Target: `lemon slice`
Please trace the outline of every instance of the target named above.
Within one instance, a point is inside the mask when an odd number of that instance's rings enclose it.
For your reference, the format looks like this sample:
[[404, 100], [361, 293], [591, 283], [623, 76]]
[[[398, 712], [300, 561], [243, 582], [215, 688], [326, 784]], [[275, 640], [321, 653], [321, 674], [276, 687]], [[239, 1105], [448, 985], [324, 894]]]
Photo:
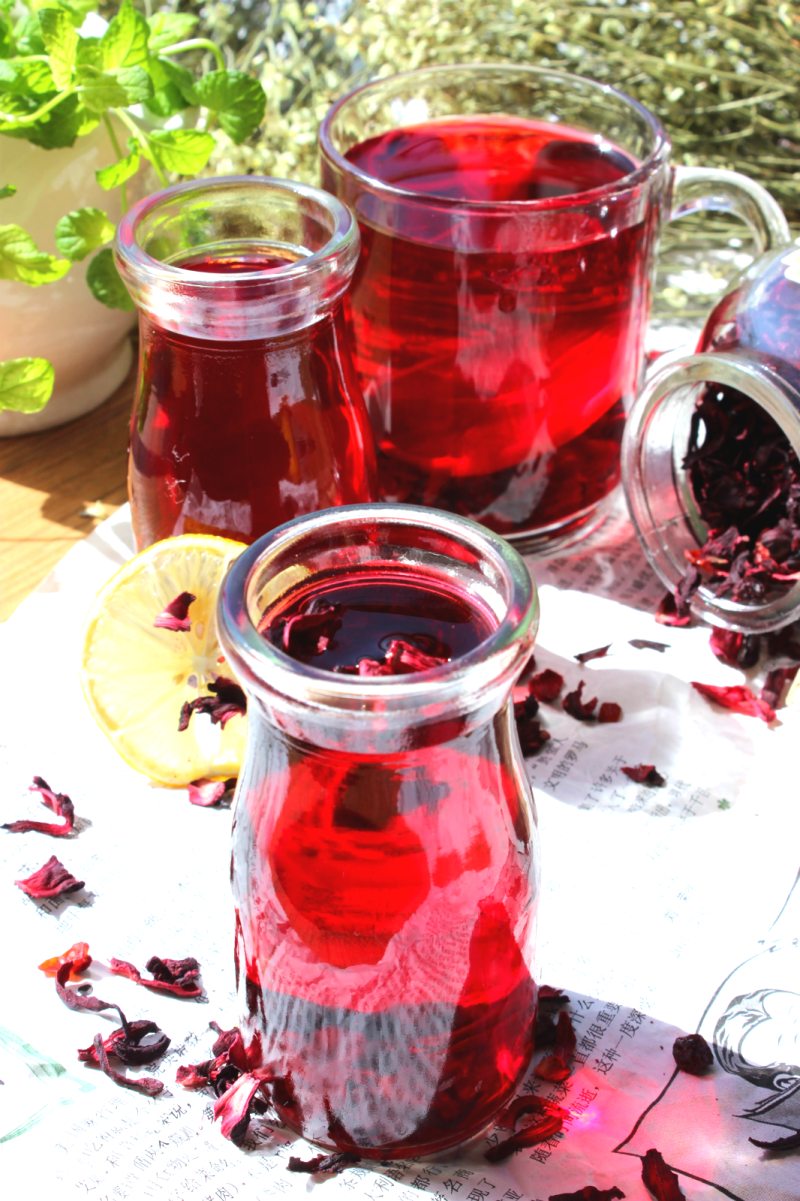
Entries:
[[[246, 716], [236, 714], [224, 724], [212, 724], [208, 715], [195, 713], [184, 731], [177, 730], [183, 704], [210, 694], [208, 685], [220, 676], [231, 676], [217, 639], [215, 613], [218, 591], [228, 566], [246, 547], [240, 542], [202, 534], [189, 534], [157, 542], [126, 563], [96, 596], [83, 628], [81, 655], [81, 681], [87, 702], [97, 723], [129, 765], [161, 784], [181, 786], [200, 778], [223, 778], [235, 775], [241, 766], [246, 730]], [[187, 610], [192, 629], [186, 632], [153, 627], [155, 618], [184, 591], [196, 597]]]

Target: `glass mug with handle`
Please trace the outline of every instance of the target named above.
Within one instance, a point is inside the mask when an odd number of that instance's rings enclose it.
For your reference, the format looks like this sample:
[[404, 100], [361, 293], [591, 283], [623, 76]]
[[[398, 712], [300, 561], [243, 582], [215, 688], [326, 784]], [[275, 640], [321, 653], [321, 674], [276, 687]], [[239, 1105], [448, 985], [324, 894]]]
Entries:
[[778, 205], [763, 188], [738, 172], [671, 166], [669, 138], [657, 118], [636, 101], [610, 87], [561, 72], [503, 64], [425, 68], [373, 82], [345, 96], [330, 109], [320, 131], [323, 186], [356, 209], [363, 245], [346, 306], [354, 353], [376, 439], [381, 499], [435, 506], [471, 517], [511, 540], [523, 552], [552, 554], [591, 532], [609, 512], [620, 477], [620, 447], [626, 414], [641, 380], [654, 260], [662, 223], [704, 208], [734, 212], [751, 228], [759, 251], [789, 242], [788, 226]]

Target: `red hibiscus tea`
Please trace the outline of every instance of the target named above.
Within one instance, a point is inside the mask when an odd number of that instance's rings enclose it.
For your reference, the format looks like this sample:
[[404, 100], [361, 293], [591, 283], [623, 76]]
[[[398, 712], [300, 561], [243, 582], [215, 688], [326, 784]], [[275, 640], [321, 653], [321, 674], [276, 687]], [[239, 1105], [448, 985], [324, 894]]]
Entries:
[[[398, 543], [411, 541], [409, 510], [360, 506], [307, 519], [278, 530], [259, 560], [256, 546], [236, 564], [220, 608], [221, 636], [234, 671], [242, 667], [234, 593], [248, 579], [251, 619], [282, 579], [297, 579], [297, 562], [310, 566], [312, 575], [269, 603], [247, 639], [250, 687], [248, 759], [240, 779], [234, 823], [233, 871], [242, 1026], [250, 1063], [274, 1072], [273, 1098], [287, 1124], [322, 1145], [375, 1158], [428, 1153], [457, 1144], [484, 1128], [517, 1088], [533, 1052], [536, 987], [531, 969], [536, 903], [536, 847], [531, 804], [509, 708], [510, 689], [530, 650], [531, 593], [519, 607], [499, 605], [490, 585], [476, 589], [465, 559], [442, 572], [444, 538], [428, 564], [429, 538], [412, 567], [392, 557]], [[458, 519], [426, 514], [427, 531]], [[357, 536], [345, 548], [336, 544], [346, 523]], [[514, 613], [511, 645], [506, 609]], [[361, 672], [364, 662], [387, 670]]]

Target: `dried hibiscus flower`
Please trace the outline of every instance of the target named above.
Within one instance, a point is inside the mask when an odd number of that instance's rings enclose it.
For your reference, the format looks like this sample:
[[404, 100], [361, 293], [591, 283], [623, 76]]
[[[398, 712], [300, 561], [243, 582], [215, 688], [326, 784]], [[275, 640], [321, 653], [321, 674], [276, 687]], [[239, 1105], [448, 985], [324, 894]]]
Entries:
[[720, 686], [713, 686], [691, 681], [692, 687], [708, 699], [724, 707], [742, 715], [757, 717], [768, 723], [775, 720], [776, 715], [774, 709], [766, 702], [758, 698], [744, 685]]
[[514, 703], [514, 714], [517, 732], [523, 756], [528, 757], [537, 753], [550, 738], [550, 734], [535, 716], [538, 711], [539, 703], [530, 693], [525, 699]]
[[656, 769], [654, 765], [643, 764], [636, 766], [623, 766], [619, 769], [636, 783], [644, 783], [652, 787], [661, 787], [665, 785], [665, 779]]
[[201, 778], [191, 782], [188, 786], [189, 801], [196, 806], [211, 807], [219, 802], [236, 787], [237, 777], [222, 780], [215, 780], [207, 778]]
[[620, 704], [613, 702], [605, 702], [600, 705], [597, 717], [598, 723], [615, 723], [620, 721], [622, 716], [622, 710]]
[[191, 628], [191, 621], [188, 616], [188, 607], [198, 598], [192, 593], [185, 591], [175, 597], [153, 621], [153, 627], [162, 628], [177, 632], [188, 632]]
[[780, 707], [780, 701], [785, 687], [794, 680], [798, 670], [797, 666], [781, 667], [771, 670], [767, 674], [758, 699], [774, 710]]
[[502, 1162], [516, 1151], [536, 1144], [552, 1137], [562, 1130], [564, 1119], [554, 1114], [549, 1114], [542, 1117], [513, 1134], [507, 1139], [488, 1149], [485, 1153], [485, 1158], [492, 1163]]
[[287, 1164], [287, 1170], [292, 1172], [312, 1174], [321, 1173], [333, 1175], [338, 1175], [348, 1167], [361, 1161], [361, 1157], [353, 1152], [339, 1152], [323, 1155], [319, 1155], [306, 1161], [296, 1157], [290, 1157]]
[[66, 963], [70, 964], [71, 971], [68, 978], [74, 980], [92, 964], [92, 957], [88, 954], [89, 948], [88, 943], [80, 942], [75, 944], [60, 956], [48, 959], [38, 965], [38, 970], [43, 971], [47, 977], [56, 977], [60, 967]]
[[533, 676], [528, 685], [530, 695], [538, 701], [544, 703], [552, 702], [557, 699], [564, 685], [564, 680], [563, 676], [551, 669], [545, 669]]
[[746, 636], [740, 632], [715, 627], [710, 635], [709, 644], [712, 651], [718, 659], [730, 666], [746, 669], [755, 665], [760, 657], [760, 638], [756, 635]]
[[35, 899], [42, 899], [80, 890], [85, 886], [85, 882], [77, 880], [55, 856], [51, 856], [49, 860], [39, 869], [26, 879], [14, 881], [16, 885], [29, 896]]
[[75, 1011], [103, 1012], [110, 1009], [116, 1009], [123, 1027], [127, 1025], [125, 1017], [121, 1010], [116, 1004], [105, 1002], [94, 996], [85, 996], [81, 993], [66, 987], [67, 982], [70, 978], [73, 965], [71, 961], [66, 961], [57, 969], [55, 983], [58, 996], [67, 1007]]
[[594, 719], [594, 711], [597, 705], [597, 697], [585, 702], [582, 699], [582, 692], [585, 685], [585, 681], [580, 681], [576, 690], [567, 694], [563, 700], [562, 706], [565, 711], [578, 720], [586, 721]]
[[[114, 1056], [127, 1066], [143, 1066], [154, 1062], [166, 1053], [171, 1041], [155, 1022], [148, 1020], [135, 1020], [115, 1029], [102, 1043], [107, 1055]], [[78, 1050], [78, 1057], [80, 1061], [100, 1066], [96, 1048], [94, 1041], [91, 1047]]]
[[655, 620], [660, 624], [677, 627], [684, 627], [689, 625], [692, 619], [691, 614], [687, 607], [683, 605], [679, 608], [674, 595], [668, 592], [663, 598], [655, 615]]
[[606, 1189], [599, 1189], [591, 1184], [577, 1191], [568, 1193], [561, 1193], [549, 1196], [548, 1201], [624, 1201], [626, 1195], [616, 1186]]
[[495, 1120], [495, 1124], [501, 1128], [514, 1130], [520, 1118], [530, 1115], [547, 1115], [559, 1117], [565, 1120], [570, 1116], [569, 1112], [563, 1109], [555, 1103], [537, 1096], [525, 1096], [516, 1098]]
[[686, 1201], [685, 1195], [680, 1188], [677, 1176], [665, 1163], [660, 1152], [654, 1149], [650, 1149], [643, 1158], [642, 1171], [642, 1181], [657, 1201]]
[[185, 1088], [192, 1090], [210, 1086], [218, 1097], [228, 1089], [247, 1069], [246, 1056], [243, 1042], [238, 1026], [224, 1032], [217, 1023], [211, 1022], [210, 1026], [219, 1033], [212, 1047], [213, 1058], [200, 1064], [179, 1066], [175, 1080]]
[[274, 1077], [270, 1069], [260, 1069], [253, 1072], [243, 1073], [216, 1101], [214, 1107], [214, 1119], [221, 1118], [221, 1134], [240, 1146], [246, 1135], [256, 1094], [260, 1092], [265, 1100], [269, 1101], [271, 1095], [269, 1086]]
[[103, 1072], [119, 1085], [133, 1090], [142, 1092], [151, 1097], [159, 1094], [164, 1089], [164, 1082], [153, 1078], [143, 1077], [136, 1078], [123, 1076], [111, 1067], [103, 1039], [101, 1034], [97, 1034], [93, 1041], [93, 1048], [99, 1065]]
[[186, 998], [194, 998], [202, 995], [202, 988], [198, 985], [199, 962], [191, 956], [181, 960], [163, 959], [153, 955], [146, 963], [146, 969], [152, 973], [153, 979], [145, 979], [132, 963], [114, 958], [110, 960], [109, 965], [113, 974], [121, 975], [154, 991], [166, 992]]
[[612, 644], [608, 645], [584, 652], [578, 653], [573, 657], [582, 664], [597, 658], [601, 658], [606, 656]]
[[636, 649], [650, 649], [662, 653], [669, 648], [669, 644], [645, 639], [631, 639], [628, 643]]
[[571, 1074], [570, 1062], [577, 1043], [575, 1032], [570, 1016], [566, 1011], [562, 1010], [559, 1015], [557, 1023], [554, 1050], [552, 1054], [541, 1061], [534, 1069], [534, 1075], [542, 1079], [558, 1083], [566, 1079]]
[[193, 713], [204, 713], [210, 716], [212, 724], [221, 724], [223, 729], [232, 716], [246, 713], [247, 704], [244, 692], [236, 682], [226, 677], [220, 677], [208, 684], [209, 692], [214, 695], [199, 697], [190, 702], [185, 702], [181, 709], [177, 731], [182, 732], [188, 728], [190, 719]]
[[673, 1045], [673, 1057], [678, 1068], [691, 1074], [701, 1075], [713, 1064], [713, 1053], [708, 1043], [702, 1035], [696, 1033], [676, 1038]]
[[302, 612], [288, 618], [262, 619], [257, 630], [268, 638], [270, 642], [295, 658], [307, 658], [325, 651], [341, 625], [341, 606], [316, 597], [308, 603]]
[[33, 783], [28, 790], [40, 792], [43, 801], [56, 815], [64, 819], [63, 824], [47, 823], [31, 820], [21, 820], [11, 823], [4, 823], [3, 828], [13, 833], [38, 832], [58, 837], [66, 836], [73, 832], [75, 819], [73, 803], [68, 795], [53, 792], [42, 777], [34, 776]]

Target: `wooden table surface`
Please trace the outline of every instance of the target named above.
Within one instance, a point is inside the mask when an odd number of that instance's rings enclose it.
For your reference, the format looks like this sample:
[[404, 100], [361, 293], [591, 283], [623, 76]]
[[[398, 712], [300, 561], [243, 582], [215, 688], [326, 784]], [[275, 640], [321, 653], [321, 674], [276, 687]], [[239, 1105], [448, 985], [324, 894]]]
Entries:
[[70, 547], [91, 532], [95, 526], [127, 500], [127, 452], [128, 430], [135, 379], [135, 365], [128, 377], [108, 401], [94, 411], [66, 425], [25, 436], [0, 439], [0, 620], [6, 620], [18, 605], [39, 584]]

